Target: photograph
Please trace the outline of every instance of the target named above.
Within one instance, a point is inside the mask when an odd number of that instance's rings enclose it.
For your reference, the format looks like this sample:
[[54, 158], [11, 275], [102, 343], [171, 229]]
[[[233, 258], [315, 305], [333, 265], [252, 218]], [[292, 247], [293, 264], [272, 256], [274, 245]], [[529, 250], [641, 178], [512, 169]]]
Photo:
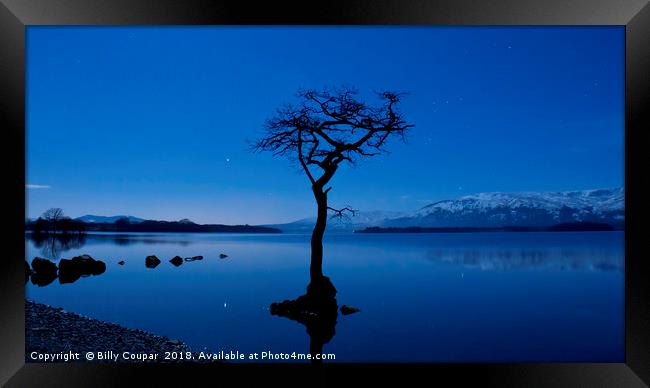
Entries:
[[25, 27], [25, 363], [289, 363], [293, 364], [396, 363], [626, 363], [625, 206], [626, 26], [258, 25], [165, 26], [33, 25]]

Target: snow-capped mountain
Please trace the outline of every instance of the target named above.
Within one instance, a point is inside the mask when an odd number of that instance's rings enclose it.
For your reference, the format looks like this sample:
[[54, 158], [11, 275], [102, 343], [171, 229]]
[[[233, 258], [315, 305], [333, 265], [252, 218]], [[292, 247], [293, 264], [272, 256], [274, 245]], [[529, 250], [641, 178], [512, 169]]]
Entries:
[[131, 223], [139, 223], [145, 220], [137, 217], [121, 215], [111, 216], [86, 215], [74, 219], [76, 220], [88, 223], [114, 223], [118, 220], [123, 218], [127, 218]]
[[[578, 191], [554, 192], [523, 192], [507, 193], [503, 192], [481, 193], [465, 196], [452, 200], [445, 200], [433, 203], [410, 213], [379, 211], [357, 212], [355, 216], [340, 221], [330, 220], [327, 227], [329, 231], [351, 231], [373, 226], [386, 227], [505, 227], [513, 226], [546, 227], [561, 223], [584, 222], [606, 223], [616, 227], [622, 227], [624, 223], [624, 188], [612, 188]], [[287, 232], [311, 232], [315, 223], [315, 217], [298, 220], [289, 224], [271, 225]]]
[[385, 220], [381, 226], [398, 227], [414, 226], [427, 227], [485, 227], [526, 226], [541, 227], [570, 222], [598, 222], [621, 226], [624, 222], [624, 188], [558, 192], [481, 193], [462, 197], [455, 200], [443, 200], [426, 206], [406, 216]]

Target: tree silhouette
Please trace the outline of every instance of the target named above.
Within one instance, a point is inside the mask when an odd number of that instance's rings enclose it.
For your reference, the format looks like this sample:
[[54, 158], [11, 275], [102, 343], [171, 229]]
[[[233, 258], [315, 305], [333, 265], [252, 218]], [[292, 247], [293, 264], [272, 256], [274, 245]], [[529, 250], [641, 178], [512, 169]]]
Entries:
[[53, 232], [57, 231], [58, 224], [63, 220], [64, 216], [63, 210], [60, 208], [51, 208], [42, 213], [42, 218], [49, 222], [51, 228]]
[[323, 247], [322, 240], [326, 227], [328, 211], [333, 212], [335, 217], [343, 217], [349, 212], [354, 214], [354, 209], [348, 206], [339, 209], [328, 206], [328, 193], [332, 190], [331, 180], [342, 163], [355, 164], [362, 158], [375, 156], [384, 152], [389, 139], [395, 137], [404, 140], [406, 131], [413, 126], [405, 121], [398, 107], [403, 93], [388, 91], [375, 92], [380, 102], [376, 105], [369, 105], [358, 98], [359, 92], [355, 88], [342, 87], [332, 90], [300, 90], [297, 95], [299, 102], [295, 105], [288, 104], [278, 109], [275, 115], [265, 121], [264, 136], [253, 144], [254, 151], [270, 151], [276, 156], [283, 156], [298, 164], [309, 180], [313, 194], [317, 204], [317, 220], [311, 237], [311, 256], [310, 275], [313, 281], [323, 277], [322, 270]]

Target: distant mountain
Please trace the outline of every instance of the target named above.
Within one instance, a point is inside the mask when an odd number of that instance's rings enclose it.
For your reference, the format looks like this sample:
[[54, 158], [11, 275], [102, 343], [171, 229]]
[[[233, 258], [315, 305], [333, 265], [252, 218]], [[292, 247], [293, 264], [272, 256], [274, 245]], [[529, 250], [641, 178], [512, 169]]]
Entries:
[[[327, 228], [329, 231], [342, 232], [351, 232], [356, 229], [360, 229], [372, 226], [381, 226], [385, 220], [404, 216], [408, 213], [389, 211], [357, 211], [354, 216], [350, 215], [341, 219], [336, 218], [328, 219]], [[311, 217], [298, 220], [290, 223], [267, 225], [265, 226], [278, 228], [285, 232], [296, 233], [311, 233], [314, 227], [316, 221], [316, 217]]]
[[482, 193], [464, 196], [455, 200], [439, 201], [424, 207], [406, 216], [386, 220], [379, 226], [390, 227], [405, 227], [409, 226], [432, 227], [493, 227], [516, 226], [546, 227], [561, 223], [588, 222], [605, 223], [620, 227], [624, 224], [625, 211], [624, 200], [624, 188], [558, 192]]
[[168, 221], [146, 220], [140, 222], [127, 224], [113, 223], [89, 223], [85, 225], [85, 231], [122, 232], [129, 232], [176, 233], [282, 233], [279, 229], [261, 226], [241, 225], [207, 224], [197, 224], [186, 219], [178, 221]]
[[85, 215], [74, 219], [76, 220], [88, 223], [114, 223], [118, 220], [123, 218], [127, 218], [132, 223], [140, 223], [146, 220], [137, 217], [131, 216], [120, 215], [112, 216]]
[[[622, 228], [625, 220], [624, 188], [614, 188], [577, 191], [555, 192], [523, 192], [507, 193], [503, 192], [481, 193], [461, 197], [457, 199], [439, 201], [409, 213], [375, 211], [371, 212], [357, 212], [356, 216], [342, 222], [328, 221], [328, 230], [345, 231], [359, 230], [369, 227], [398, 228], [418, 227], [425, 228], [492, 228], [515, 227], [547, 228], [559, 224], [584, 223], [600, 223], [612, 225], [616, 228]], [[311, 232], [316, 218], [307, 218], [286, 224], [272, 225], [286, 232]]]
[[583, 222], [572, 222], [570, 223], [561, 223], [548, 226], [514, 226], [492, 227], [421, 227], [417, 226], [401, 227], [370, 227], [355, 230], [354, 233], [457, 233], [474, 233], [497, 232], [550, 232], [599, 231], [613, 231], [617, 230], [615, 226], [607, 223]]
[[[176, 221], [145, 220], [131, 216], [101, 216], [87, 215], [73, 220], [67, 219], [59, 221], [55, 224], [43, 219], [25, 222], [25, 230], [37, 234], [44, 234], [60, 232], [135, 232], [158, 233], [276, 233], [283, 232], [276, 228], [251, 225], [197, 224], [188, 219], [183, 219]], [[127, 223], [116, 222], [127, 217], [131, 221]]]

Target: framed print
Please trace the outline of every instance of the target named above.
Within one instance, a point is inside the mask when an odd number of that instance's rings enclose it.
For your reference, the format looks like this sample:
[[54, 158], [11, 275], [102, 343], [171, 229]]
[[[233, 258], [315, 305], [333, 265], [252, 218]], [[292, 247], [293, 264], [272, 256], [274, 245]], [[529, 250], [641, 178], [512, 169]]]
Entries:
[[3, 262], [2, 382], [8, 386], [114, 386], [134, 376], [159, 385], [191, 384], [218, 376], [246, 383], [305, 382], [332, 385], [445, 378], [464, 384], [495, 386], [646, 386], [650, 380], [647, 267], [643, 252], [647, 189], [646, 165], [650, 12], [646, 1], [560, 2], [329, 2], [318, 6], [197, 1], [61, 2], [3, 0], [0, 8], [3, 108], [8, 199], [7, 257]]

